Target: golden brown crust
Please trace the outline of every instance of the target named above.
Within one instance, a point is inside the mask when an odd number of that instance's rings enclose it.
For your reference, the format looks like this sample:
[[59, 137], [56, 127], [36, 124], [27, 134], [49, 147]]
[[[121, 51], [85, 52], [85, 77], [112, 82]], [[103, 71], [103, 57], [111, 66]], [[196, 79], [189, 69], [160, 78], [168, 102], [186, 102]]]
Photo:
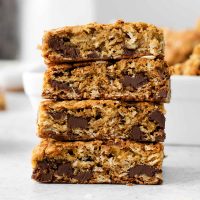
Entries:
[[79, 26], [71, 26], [51, 30], [45, 33], [43, 38], [43, 42], [41, 47], [43, 56], [47, 64], [56, 63], [76, 61], [100, 60], [117, 59], [128, 58], [132, 58], [152, 55], [156, 57], [164, 57], [163, 48], [164, 50], [163, 34], [161, 30], [154, 26], [149, 24], [143, 23], [126, 23], [122, 21], [118, 21], [114, 24], [101, 24], [93, 23], [85, 25]]

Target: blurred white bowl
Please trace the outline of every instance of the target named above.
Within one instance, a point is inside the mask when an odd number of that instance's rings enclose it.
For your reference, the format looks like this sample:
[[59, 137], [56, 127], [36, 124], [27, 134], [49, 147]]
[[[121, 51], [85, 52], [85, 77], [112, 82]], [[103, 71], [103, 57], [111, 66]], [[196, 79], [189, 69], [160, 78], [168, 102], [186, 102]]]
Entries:
[[13, 91], [18, 91], [23, 90], [22, 79], [22, 75], [26, 70], [30, 70], [35, 68], [38, 64], [34, 63], [18, 61], [2, 60], [0, 60], [0, 85], [3, 89]]
[[166, 118], [166, 143], [175, 144], [193, 144], [200, 145], [200, 136], [199, 132], [200, 132], [199, 126], [200, 122], [200, 89], [199, 91], [200, 85], [200, 77], [196, 76], [174, 76], [171, 78], [172, 94], [172, 98], [170, 103], [165, 105], [167, 111]]
[[40, 102], [42, 98], [41, 96], [42, 92], [43, 79], [44, 73], [45, 68], [41, 67], [38, 68], [30, 71], [28, 71], [23, 73], [23, 84], [25, 93], [26, 93], [30, 100], [32, 106], [35, 112], [37, 113], [38, 107]]

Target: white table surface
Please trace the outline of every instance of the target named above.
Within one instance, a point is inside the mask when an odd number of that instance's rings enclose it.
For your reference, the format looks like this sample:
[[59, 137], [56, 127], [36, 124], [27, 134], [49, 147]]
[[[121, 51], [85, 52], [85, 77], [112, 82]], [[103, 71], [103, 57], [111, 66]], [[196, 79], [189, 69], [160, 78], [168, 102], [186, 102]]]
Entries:
[[165, 153], [167, 156], [164, 162], [164, 181], [163, 185], [157, 186], [135, 186], [113, 185], [94, 185], [46, 184], [40, 184], [31, 180], [31, 151], [35, 144], [39, 141], [35, 134], [35, 121], [33, 112], [29, 102], [25, 95], [14, 93], [7, 94], [8, 108], [6, 112], [0, 112], [0, 200], [44, 200], [42, 199], [55, 200], [63, 199], [70, 200], [82, 200], [89, 199], [96, 200], [103, 199], [116, 200], [120, 199], [127, 200], [131, 199], [144, 200], [148, 199], [159, 200], [198, 200], [200, 197], [200, 146], [183, 146], [167, 145], [165, 148]]

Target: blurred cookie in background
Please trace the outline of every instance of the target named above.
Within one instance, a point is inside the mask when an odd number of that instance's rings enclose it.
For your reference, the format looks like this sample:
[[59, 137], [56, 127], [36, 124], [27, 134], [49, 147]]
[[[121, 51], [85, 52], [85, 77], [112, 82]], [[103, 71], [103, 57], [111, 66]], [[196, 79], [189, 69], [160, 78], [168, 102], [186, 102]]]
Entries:
[[3, 110], [5, 110], [6, 106], [5, 98], [4, 94], [0, 89], [0, 111]]
[[176, 75], [200, 75], [200, 44], [199, 44], [197, 45], [196, 45], [194, 49], [192, 54], [185, 62], [176, 64], [173, 67], [172, 65], [173, 70], [173, 74]]
[[166, 57], [165, 58], [169, 65], [172, 65], [183, 62], [189, 58], [195, 46], [200, 43], [200, 20], [199, 20], [196, 27], [192, 29], [189, 29], [181, 31], [172, 30], [167, 28], [163, 28], [164, 32], [166, 46], [165, 53]]

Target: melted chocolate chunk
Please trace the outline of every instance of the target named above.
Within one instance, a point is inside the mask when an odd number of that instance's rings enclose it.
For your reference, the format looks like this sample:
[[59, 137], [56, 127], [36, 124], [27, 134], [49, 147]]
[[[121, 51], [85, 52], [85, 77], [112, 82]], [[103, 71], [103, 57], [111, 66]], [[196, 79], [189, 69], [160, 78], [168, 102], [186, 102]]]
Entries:
[[150, 177], [156, 176], [155, 175], [155, 173], [162, 171], [151, 166], [145, 165], [137, 165], [134, 167], [130, 168], [128, 174], [130, 178], [134, 178], [137, 174], [138, 176], [141, 175], [146, 175]]
[[48, 183], [52, 181], [53, 175], [53, 173], [51, 172], [46, 173], [46, 172], [41, 171], [40, 176], [38, 178], [39, 181], [44, 183]]
[[57, 172], [58, 175], [61, 176], [67, 176], [71, 178], [73, 177], [74, 170], [72, 169], [74, 168], [72, 168], [70, 163], [65, 163], [60, 165], [59, 166]]
[[139, 73], [134, 76], [136, 77], [132, 77], [128, 75], [125, 75], [123, 78], [122, 83], [124, 87], [131, 87], [135, 89], [136, 89], [142, 86], [146, 83], [148, 82], [148, 78], [142, 73]]
[[68, 83], [63, 83], [58, 81], [52, 80], [51, 79], [50, 83], [53, 88], [65, 90], [70, 90], [71, 89]]
[[134, 125], [131, 130], [130, 133], [130, 138], [136, 141], [143, 141], [145, 138], [144, 139], [145, 133], [141, 131], [139, 126], [138, 125]]
[[61, 38], [55, 36], [51, 36], [53, 37], [50, 37], [48, 43], [49, 47], [55, 50], [59, 50], [61, 47], [61, 40], [60, 42]]
[[78, 48], [72, 44], [70, 42], [69, 38], [62, 38], [54, 36], [50, 37], [52, 38], [49, 38], [48, 44], [50, 48], [57, 52], [62, 53], [65, 57], [69, 57], [76, 58], [80, 56], [80, 52]]
[[73, 129], [74, 128], [79, 128], [84, 129], [88, 128], [88, 120], [82, 117], [80, 117], [68, 116], [68, 121], [67, 119], [68, 125], [69, 127]]
[[49, 115], [53, 117], [54, 120], [59, 120], [63, 118], [64, 117], [64, 113], [60, 111], [54, 111], [52, 112], [48, 112]]
[[45, 160], [41, 160], [43, 161], [39, 161], [37, 165], [37, 167], [34, 171], [32, 177], [32, 178], [41, 182], [46, 183], [51, 182], [53, 177], [53, 173], [50, 168], [51, 168], [50, 163], [49, 163]]
[[156, 110], [152, 112], [149, 116], [149, 120], [154, 121], [156, 121], [159, 125], [161, 128], [165, 128], [165, 117], [160, 111]]
[[38, 168], [41, 169], [48, 169], [49, 167], [47, 161], [43, 160], [44, 161], [39, 161], [37, 165]]
[[76, 179], [80, 182], [82, 183], [88, 181], [92, 178], [92, 171], [88, 171], [84, 172], [80, 172], [75, 176], [73, 177]]

